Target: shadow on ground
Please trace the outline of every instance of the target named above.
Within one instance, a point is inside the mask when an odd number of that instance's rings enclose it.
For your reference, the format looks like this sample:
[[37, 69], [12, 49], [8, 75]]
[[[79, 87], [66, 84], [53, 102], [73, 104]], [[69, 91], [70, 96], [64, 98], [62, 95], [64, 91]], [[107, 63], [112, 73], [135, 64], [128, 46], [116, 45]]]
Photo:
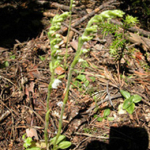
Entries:
[[148, 150], [148, 136], [147, 131], [143, 128], [133, 128], [125, 126], [121, 127], [118, 128], [116, 127], [111, 127], [110, 131], [110, 135], [109, 144], [103, 143], [105, 142], [99, 142], [101, 141], [95, 140], [90, 142], [85, 149], [86, 150]]
[[20, 40], [18, 41], [23, 42], [36, 37], [40, 32], [43, 28], [43, 24], [42, 24], [41, 20], [43, 16], [42, 13], [42, 9], [40, 9], [44, 6], [42, 5], [35, 0], [11, 0], [2, 0], [0, 3], [0, 47], [5, 47], [9, 48], [13, 46], [16, 42], [15, 40]]

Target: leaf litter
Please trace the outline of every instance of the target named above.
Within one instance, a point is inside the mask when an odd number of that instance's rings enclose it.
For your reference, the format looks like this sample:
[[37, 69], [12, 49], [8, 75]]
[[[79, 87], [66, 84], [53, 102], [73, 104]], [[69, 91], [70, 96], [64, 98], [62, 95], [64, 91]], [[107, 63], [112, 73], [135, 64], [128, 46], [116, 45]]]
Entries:
[[[142, 39], [141, 37], [131, 34], [130, 38], [132, 41], [137, 43], [133, 54], [133, 59], [127, 56], [121, 60], [121, 70], [118, 69], [118, 65], [109, 53], [109, 46], [112, 41], [113, 36], [111, 35], [107, 36], [101, 41], [102, 34], [96, 36], [100, 39], [95, 39], [84, 45], [86, 48], [90, 49], [90, 53], [81, 57], [88, 63], [82, 62], [78, 63], [73, 74], [72, 83], [69, 94], [69, 98], [65, 110], [62, 133], [73, 143], [72, 149], [90, 149], [91, 145], [94, 147], [94, 141], [99, 142], [99, 148], [109, 149], [111, 144], [112, 148], [117, 141], [110, 138], [115, 136], [121, 139], [122, 137], [117, 135], [118, 131], [121, 135], [127, 133], [124, 137], [132, 137], [138, 140], [142, 138], [148, 143], [146, 143], [142, 140], [142, 144], [149, 145], [146, 136], [150, 136], [150, 113], [149, 109], [150, 103], [149, 99], [150, 95], [150, 75], [148, 66], [149, 64], [149, 58], [147, 57], [149, 53], [149, 48], [148, 39]], [[50, 78], [49, 64], [50, 58], [50, 47], [46, 32], [48, 30], [49, 24], [47, 23], [45, 27], [37, 37], [25, 42], [18, 42], [9, 50], [4, 48], [0, 48], [0, 52], [1, 56], [0, 61], [0, 140], [0, 149], [22, 149], [23, 142], [21, 136], [27, 132], [28, 136], [35, 137], [37, 141], [43, 139], [44, 120], [46, 111], [46, 100], [47, 90]], [[56, 68], [55, 73], [59, 75], [62, 82], [57, 88], [53, 90], [49, 104], [51, 109], [49, 125], [49, 133], [50, 137], [54, 137], [57, 131], [63, 95], [67, 80], [67, 71], [65, 71], [63, 67], [60, 66]], [[123, 89], [133, 94], [141, 95], [142, 101], [135, 106], [135, 111], [132, 115], [124, 112], [118, 113], [118, 109], [124, 98], [119, 94], [119, 89]], [[75, 28], [74, 33], [70, 39], [68, 65], [72, 62], [77, 46], [78, 32], [82, 33], [88, 21], [85, 20], [73, 28]], [[110, 110], [109, 118], [110, 117], [114, 118], [110, 121], [106, 117], [100, 121], [94, 117], [95, 113], [99, 117], [103, 117], [104, 111], [109, 108]], [[80, 11], [73, 14], [73, 19], [80, 18], [84, 12]], [[82, 7], [89, 8], [90, 3], [83, 2], [78, 4]], [[62, 54], [65, 54], [65, 45], [61, 45], [63, 51]], [[137, 132], [145, 134], [145, 136], [137, 136]], [[141, 40], [142, 46], [137, 42], [137, 39]], [[120, 147], [124, 146], [126, 144], [121, 142]], [[43, 20], [49, 22], [49, 18], [48, 17]], [[63, 30], [61, 30], [64, 37], [66, 36]], [[14, 59], [11, 58], [12, 55], [16, 55]], [[76, 77], [80, 75], [83, 80]], [[55, 9], [55, 13], [61, 12]], [[147, 56], [141, 49], [147, 52]], [[94, 81], [89, 77], [95, 77]], [[89, 82], [85, 84], [85, 78]], [[126, 60], [131, 63], [125, 64]], [[110, 100], [112, 100], [113, 106], [111, 105]], [[88, 9], [87, 13], [92, 13]], [[40, 59], [41, 56], [46, 59]], [[137, 149], [131, 146], [133, 150]], [[7, 66], [3, 65], [7, 62]], [[140, 130], [141, 128], [146, 130]], [[139, 144], [134, 142], [139, 146]]]

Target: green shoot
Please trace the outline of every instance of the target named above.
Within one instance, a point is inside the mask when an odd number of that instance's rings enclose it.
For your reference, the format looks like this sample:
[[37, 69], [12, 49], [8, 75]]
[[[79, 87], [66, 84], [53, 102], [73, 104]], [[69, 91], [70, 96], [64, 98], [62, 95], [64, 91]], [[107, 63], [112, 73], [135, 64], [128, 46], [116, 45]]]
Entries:
[[131, 95], [129, 92], [122, 90], [120, 90], [120, 92], [125, 99], [123, 103], [123, 109], [125, 110], [130, 114], [132, 114], [134, 112], [135, 104], [136, 103], [140, 102], [142, 99], [142, 97], [136, 94], [135, 95]]

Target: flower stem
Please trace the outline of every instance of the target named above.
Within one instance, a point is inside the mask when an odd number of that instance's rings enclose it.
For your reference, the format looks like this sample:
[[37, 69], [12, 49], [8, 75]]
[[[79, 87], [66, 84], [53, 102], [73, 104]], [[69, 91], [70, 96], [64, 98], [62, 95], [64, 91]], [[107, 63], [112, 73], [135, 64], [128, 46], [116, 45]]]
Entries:
[[66, 50], [64, 61], [64, 67], [66, 70], [67, 67], [67, 63], [66, 65], [67, 60], [68, 50], [69, 39], [69, 35], [71, 27], [72, 15], [72, 10], [73, 0], [70, 0], [70, 7], [69, 11], [70, 15], [69, 24], [67, 37]]
[[81, 49], [81, 48], [83, 44], [83, 42], [81, 41], [78, 46], [78, 47], [75, 58], [74, 58], [73, 62], [72, 62], [69, 70], [67, 84], [66, 88], [64, 92], [65, 96], [63, 101], [63, 105], [61, 109], [60, 120], [59, 119], [58, 131], [56, 137], [56, 139], [53, 146], [53, 150], [57, 150], [57, 146], [56, 144], [59, 137], [61, 133], [62, 126], [63, 120], [63, 116], [65, 108], [66, 103], [67, 103], [69, 91], [71, 81], [72, 75], [74, 68], [77, 63], [80, 56], [82, 54]]
[[52, 89], [52, 85], [54, 78], [54, 69], [52, 73], [51, 71], [51, 77], [50, 82], [48, 86], [48, 93], [46, 101], [46, 112], [47, 112], [45, 116], [45, 123], [44, 138], [46, 143], [47, 149], [49, 147], [48, 140], [48, 132], [49, 118], [50, 109], [49, 108], [49, 102]]

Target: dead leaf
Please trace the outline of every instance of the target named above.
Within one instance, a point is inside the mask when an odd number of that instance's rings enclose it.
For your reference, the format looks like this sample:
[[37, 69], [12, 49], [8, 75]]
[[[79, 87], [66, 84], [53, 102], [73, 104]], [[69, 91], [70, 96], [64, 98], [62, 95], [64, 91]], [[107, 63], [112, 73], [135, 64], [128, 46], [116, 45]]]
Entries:
[[65, 71], [62, 67], [58, 66], [55, 70], [55, 73], [59, 75], [62, 75]]
[[39, 140], [37, 132], [37, 130], [33, 128], [30, 128], [26, 129], [27, 138], [28, 137], [34, 138], [33, 137], [35, 138], [33, 139]]
[[90, 9], [86, 9], [86, 10], [88, 14], [92, 12], [94, 10]]
[[78, 41], [74, 40], [73, 39], [71, 43], [70, 41], [70, 45], [77, 51], [78, 43]]
[[33, 80], [35, 78], [39, 78], [40, 76], [40, 72], [38, 70], [38, 66], [35, 65], [30, 69], [27, 68], [28, 74], [30, 78], [30, 80]]
[[[69, 37], [68, 41], [71, 41], [72, 37], [73, 37], [74, 33], [75, 32], [71, 31], [70, 30]], [[67, 43], [67, 35], [64, 39], [64, 43]]]
[[34, 88], [35, 84], [36, 83], [32, 82], [28, 85], [26, 85], [25, 91], [26, 97], [27, 95], [26, 101], [29, 102], [30, 100], [30, 91], [32, 94], [34, 98]]
[[134, 72], [135, 74], [143, 76], [141, 75], [148, 75], [146, 74], [141, 72], [135, 71]]
[[150, 39], [146, 38], [143, 37], [133, 33], [129, 32], [129, 36], [127, 33], [125, 36], [126, 39], [133, 43], [138, 43], [136, 44], [142, 47], [144, 51], [150, 51]]

